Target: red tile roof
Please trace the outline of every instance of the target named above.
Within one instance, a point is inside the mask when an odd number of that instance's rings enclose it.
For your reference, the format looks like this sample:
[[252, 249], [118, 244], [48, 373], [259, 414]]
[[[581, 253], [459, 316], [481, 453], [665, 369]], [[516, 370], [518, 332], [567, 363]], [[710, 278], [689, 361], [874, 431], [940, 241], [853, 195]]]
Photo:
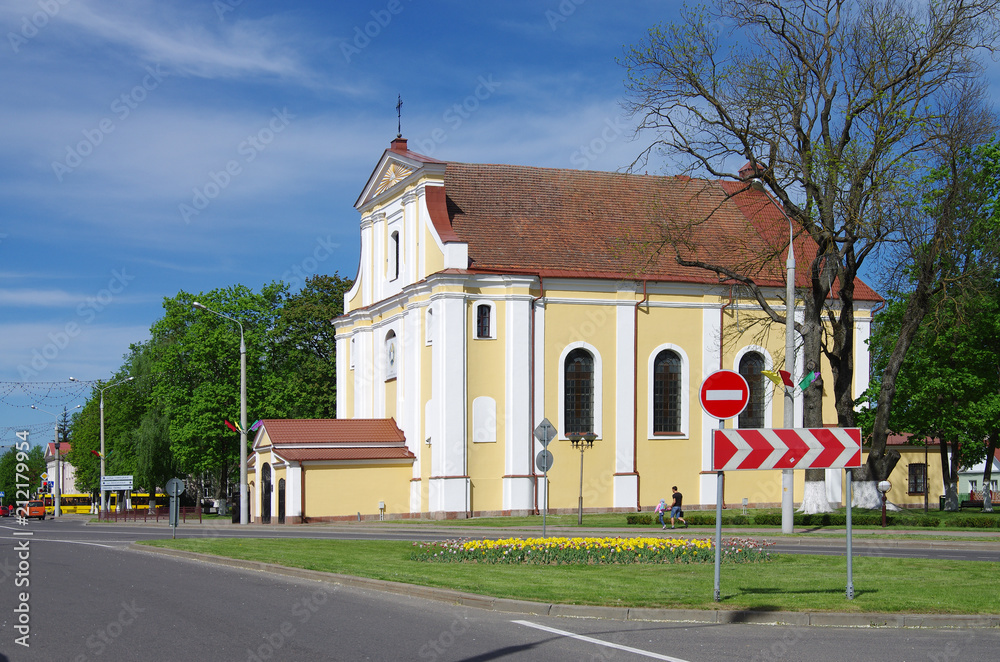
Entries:
[[[448, 221], [459, 240], [469, 243], [470, 270], [539, 273], [544, 276], [603, 278], [718, 284], [719, 278], [710, 271], [677, 265], [673, 247], [662, 242], [662, 228], [685, 226], [684, 257], [722, 263], [754, 276], [762, 286], [784, 285], [784, 247], [787, 241], [787, 221], [764, 193], [750, 190], [729, 197], [741, 184], [696, 179], [506, 165], [489, 165], [448, 162], [445, 177]], [[815, 254], [815, 244], [806, 235], [796, 239], [797, 285], [808, 286], [808, 259]], [[859, 281], [854, 294], [857, 300], [881, 300], [871, 288]], [[762, 268], [761, 255], [772, 256]], [[439, 214], [435, 226], [442, 224]]]
[[262, 423], [273, 445], [296, 444], [358, 443], [367, 444], [405, 444], [405, 437], [393, 419], [355, 419], [264, 419]]
[[[60, 457], [66, 456], [71, 450], [71, 444], [67, 442], [60, 442], [60, 447], [59, 451]], [[54, 442], [48, 442], [48, 443], [45, 455], [46, 458], [55, 458], [55, 447]]]
[[262, 429], [266, 432], [276, 454], [285, 460], [298, 462], [309, 461], [414, 459], [415, 455], [407, 449], [405, 437], [392, 418], [386, 419], [266, 419], [262, 421]]

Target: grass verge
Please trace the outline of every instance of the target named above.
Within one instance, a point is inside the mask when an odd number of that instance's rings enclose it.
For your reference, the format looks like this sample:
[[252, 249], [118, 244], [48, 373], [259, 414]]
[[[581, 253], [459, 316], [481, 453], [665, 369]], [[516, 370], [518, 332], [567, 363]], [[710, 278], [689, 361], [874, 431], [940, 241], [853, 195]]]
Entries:
[[722, 566], [720, 577], [722, 603], [713, 602], [714, 565], [680, 564], [611, 566], [522, 566], [430, 563], [411, 560], [413, 543], [402, 541], [353, 541], [298, 539], [213, 539], [148, 540], [142, 544], [383, 580], [445, 588], [489, 596], [549, 603], [664, 608], [732, 609], [766, 611], [792, 611], [885, 612], [979, 614], [995, 613], [995, 606], [981, 597], [1000, 593], [1000, 563], [961, 561], [856, 557], [853, 564], [855, 600], [846, 600], [846, 558], [777, 554], [767, 563]]

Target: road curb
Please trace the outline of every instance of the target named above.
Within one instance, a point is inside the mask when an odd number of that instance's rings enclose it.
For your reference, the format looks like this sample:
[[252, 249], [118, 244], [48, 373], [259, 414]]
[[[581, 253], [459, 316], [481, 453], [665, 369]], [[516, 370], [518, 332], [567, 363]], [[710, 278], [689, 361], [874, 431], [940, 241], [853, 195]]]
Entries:
[[855, 627], [940, 628], [1000, 628], [1000, 615], [897, 614], [877, 613], [810, 612], [675, 609], [549, 604], [485, 596], [447, 589], [345, 575], [180, 550], [162, 548], [132, 543], [127, 549], [141, 553], [156, 554], [241, 569], [265, 572], [281, 576], [391, 593], [455, 604], [474, 608], [507, 613], [615, 620], [701, 623]]

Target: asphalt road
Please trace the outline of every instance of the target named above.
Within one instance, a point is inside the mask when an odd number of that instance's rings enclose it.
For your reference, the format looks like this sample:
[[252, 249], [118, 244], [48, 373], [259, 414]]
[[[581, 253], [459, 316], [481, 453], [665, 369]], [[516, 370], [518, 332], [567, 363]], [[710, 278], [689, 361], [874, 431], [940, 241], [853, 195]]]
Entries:
[[[177, 660], [668, 660], [695, 662], [714, 660], [932, 660], [995, 659], [1000, 633], [993, 629], [933, 629], [808, 627], [632, 621], [544, 616], [483, 610], [461, 605], [174, 558], [129, 550], [132, 540], [171, 535], [164, 526], [85, 526], [82, 519], [70, 517], [18, 526], [11, 520], [0, 520], [0, 661]], [[368, 527], [297, 527], [287, 530], [219, 525], [178, 528], [180, 535], [369, 536], [377, 534]], [[414, 534], [398, 529], [390, 534], [411, 539]], [[424, 529], [426, 537], [440, 539], [440, 533]]]

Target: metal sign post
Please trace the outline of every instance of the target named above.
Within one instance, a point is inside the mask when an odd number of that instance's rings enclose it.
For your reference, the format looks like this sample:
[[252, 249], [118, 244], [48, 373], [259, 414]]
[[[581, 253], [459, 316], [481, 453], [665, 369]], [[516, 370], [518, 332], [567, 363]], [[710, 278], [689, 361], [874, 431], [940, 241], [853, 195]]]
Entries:
[[[719, 430], [725, 430], [725, 420], [739, 415], [746, 407], [749, 401], [749, 385], [740, 373], [728, 370], [719, 370], [712, 373], [703, 381], [700, 391], [700, 402], [703, 409], [709, 416], [719, 419]], [[724, 471], [717, 470], [716, 532], [714, 582], [714, 602], [721, 602], [721, 589], [720, 585], [722, 544], [722, 509], [724, 497]], [[714, 433], [712, 443], [713, 469], [717, 469], [715, 459], [717, 451], [718, 433]]]
[[852, 485], [853, 470], [847, 467], [846, 472], [846, 503], [847, 507], [846, 512], [846, 545], [847, 567], [847, 579], [846, 596], [848, 600], [853, 600], [854, 596], [852, 553]]
[[[721, 589], [720, 585], [721, 563], [721, 545], [722, 527], [721, 523], [722, 513], [722, 504], [724, 497], [724, 472], [720, 471], [717, 474], [717, 493], [716, 516], [716, 534], [715, 553], [714, 576], [714, 602], [721, 602]], [[725, 429], [725, 419], [720, 419], [719, 424], [719, 429]]]
[[540, 451], [536, 457], [536, 466], [543, 471], [543, 477], [545, 489], [545, 495], [543, 507], [543, 526], [542, 537], [546, 538], [546, 517], [548, 506], [549, 486], [547, 480], [547, 471], [552, 465], [554, 459], [550, 451], [547, 450], [548, 443], [556, 436], [556, 430], [546, 417], [534, 430], [534, 435], [542, 445], [544, 450]]
[[176, 538], [176, 528], [178, 524], [179, 514], [179, 496], [185, 491], [184, 482], [177, 478], [172, 478], [167, 481], [165, 487], [166, 491], [170, 498], [170, 504], [169, 519], [172, 530], [172, 538]]

